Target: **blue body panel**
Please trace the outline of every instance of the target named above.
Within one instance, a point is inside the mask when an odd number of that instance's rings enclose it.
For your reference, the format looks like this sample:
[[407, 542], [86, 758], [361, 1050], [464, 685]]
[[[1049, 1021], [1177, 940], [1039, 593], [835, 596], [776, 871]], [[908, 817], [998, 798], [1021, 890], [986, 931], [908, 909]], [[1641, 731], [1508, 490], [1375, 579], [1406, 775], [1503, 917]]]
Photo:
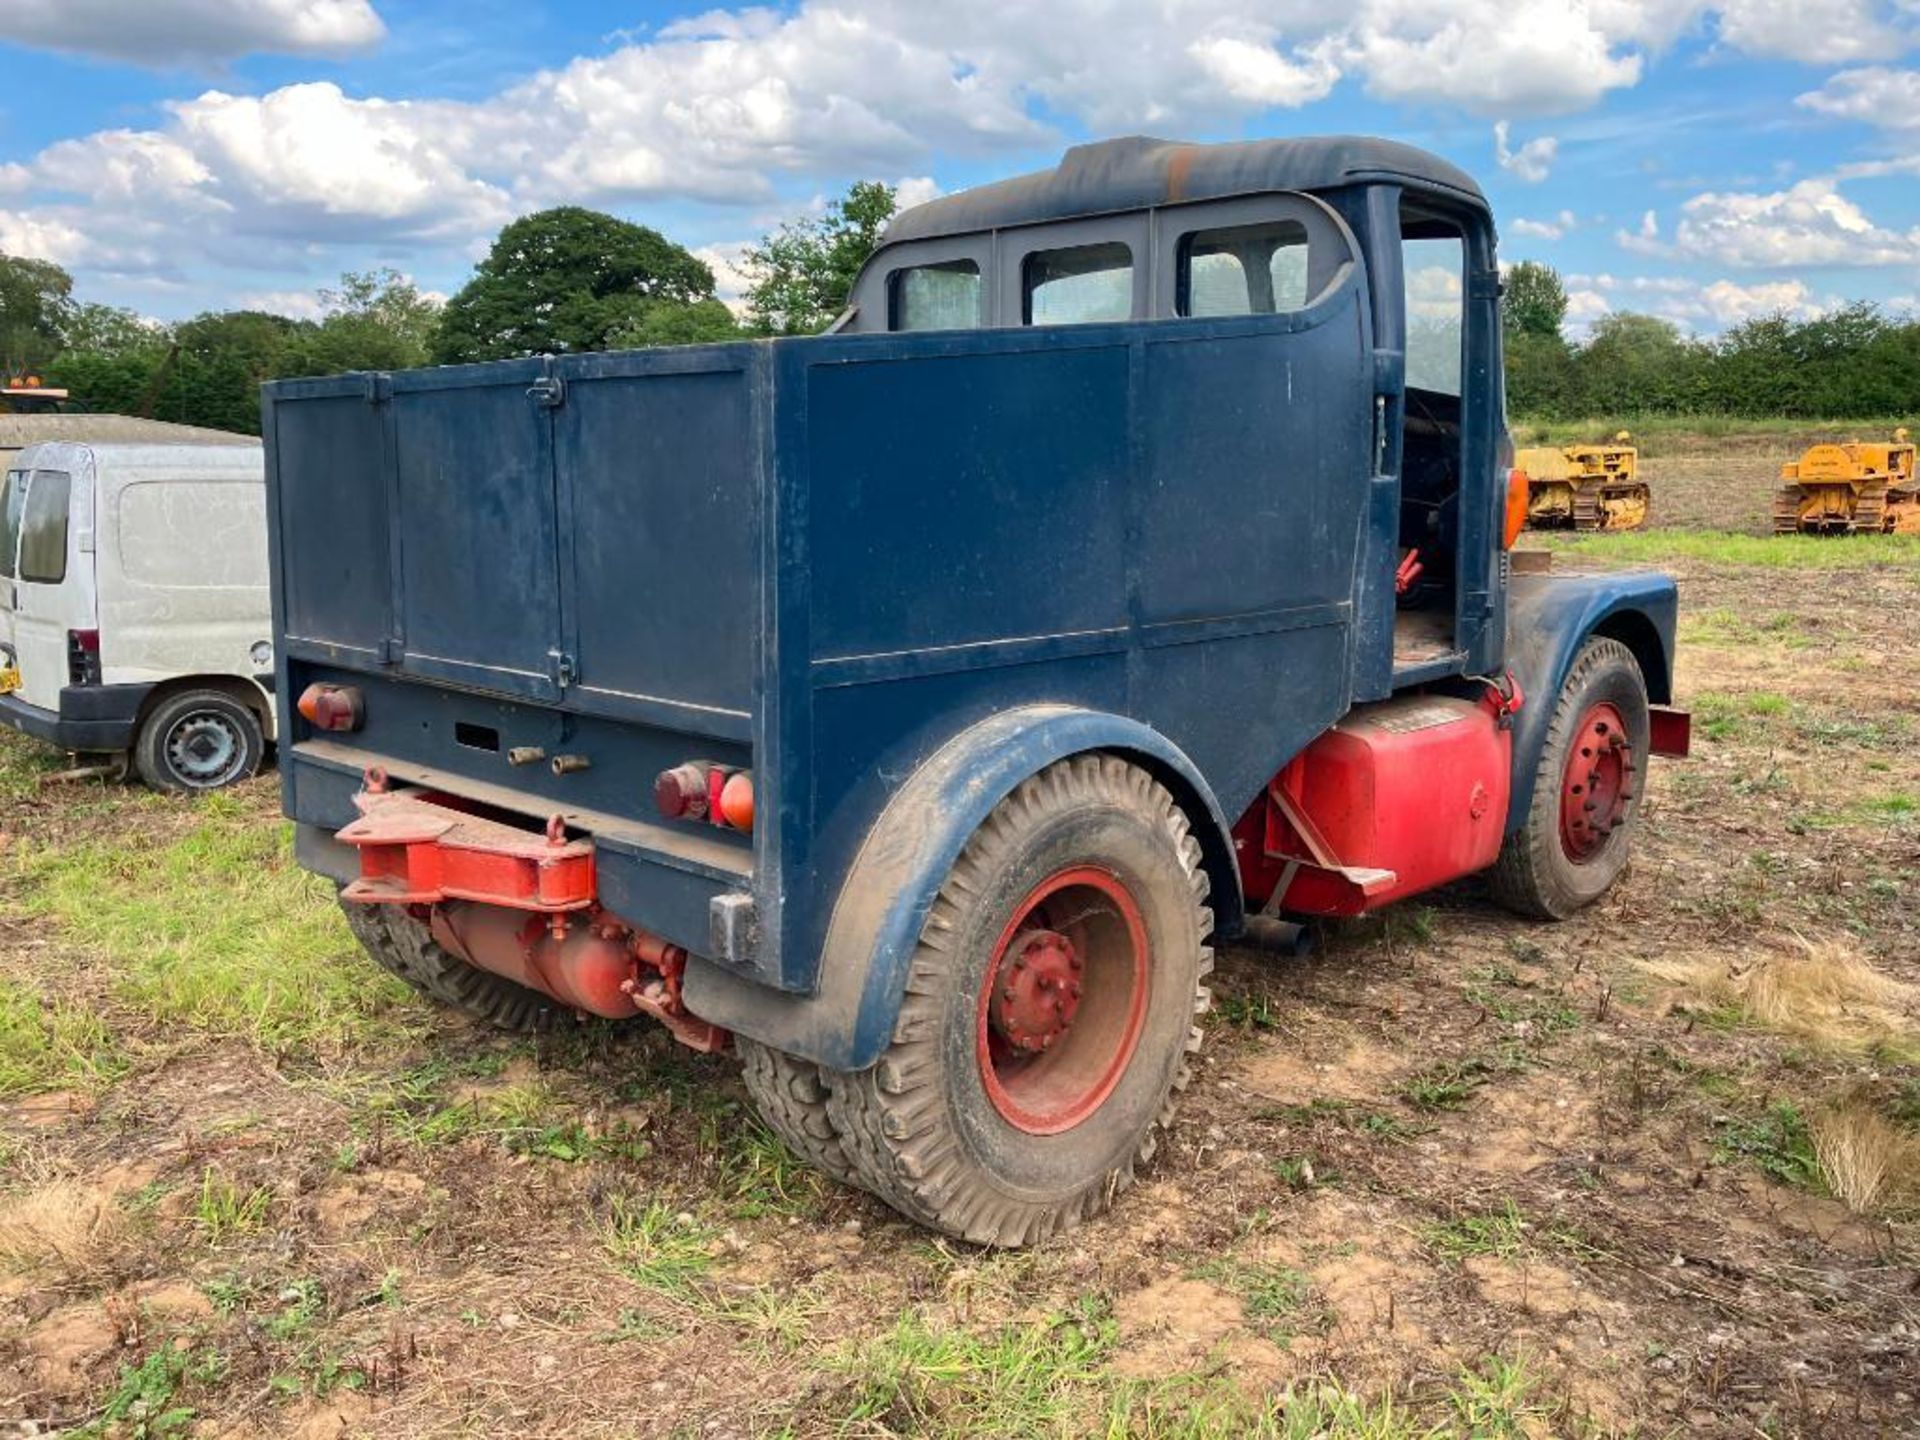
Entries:
[[[1357, 237], [1357, 261], [1296, 313], [899, 334], [856, 334], [274, 383], [265, 406], [284, 800], [318, 869], [352, 860], [325, 840], [349, 819], [364, 767], [541, 821], [555, 812], [594, 837], [601, 898], [613, 911], [692, 951], [686, 998], [703, 1017], [837, 1067], [869, 1064], [890, 1034], [908, 958], [946, 868], [991, 806], [1046, 763], [1092, 748], [1127, 753], [1171, 787], [1205, 844], [1216, 920], [1231, 935], [1243, 906], [1229, 830], [1277, 770], [1353, 706], [1410, 681], [1394, 660], [1401, 353], [1377, 342], [1401, 326], [1392, 185], [1329, 196]], [[1669, 684], [1672, 584], [1658, 577], [1513, 586], [1511, 655], [1505, 558], [1498, 549], [1499, 349], [1491, 228], [1471, 225], [1459, 456], [1457, 648], [1422, 669], [1421, 680], [1517, 669], [1533, 697], [1516, 733], [1516, 814], [1534, 771], [1548, 696], [1588, 630], [1634, 626], [1657, 699]], [[652, 777], [690, 759], [753, 770], [758, 820], [751, 837], [654, 813]], [[367, 720], [354, 734], [315, 735], [291, 707], [315, 680], [359, 685]], [[562, 774], [543, 762], [564, 753], [589, 762]]]

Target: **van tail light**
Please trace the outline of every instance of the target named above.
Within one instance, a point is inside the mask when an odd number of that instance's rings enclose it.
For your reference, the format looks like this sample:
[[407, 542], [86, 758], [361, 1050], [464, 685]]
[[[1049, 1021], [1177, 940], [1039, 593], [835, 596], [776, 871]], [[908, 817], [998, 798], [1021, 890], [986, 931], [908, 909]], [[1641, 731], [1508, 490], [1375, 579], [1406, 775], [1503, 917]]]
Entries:
[[70, 685], [100, 685], [102, 676], [100, 660], [100, 637], [97, 629], [75, 630], [67, 631], [67, 647]]
[[1525, 526], [1529, 508], [1529, 478], [1524, 470], [1514, 468], [1509, 471], [1506, 497], [1503, 548], [1511, 550]]
[[309, 686], [300, 696], [296, 707], [301, 716], [317, 730], [347, 732], [358, 730], [364, 721], [364, 706], [361, 692], [355, 687], [316, 683]]

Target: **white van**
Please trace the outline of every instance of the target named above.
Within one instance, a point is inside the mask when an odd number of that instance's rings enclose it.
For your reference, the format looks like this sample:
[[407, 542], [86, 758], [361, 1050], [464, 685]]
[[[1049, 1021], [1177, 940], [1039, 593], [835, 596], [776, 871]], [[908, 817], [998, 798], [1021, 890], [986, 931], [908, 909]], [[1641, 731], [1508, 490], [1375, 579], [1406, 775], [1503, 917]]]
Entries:
[[149, 785], [182, 792], [212, 790], [256, 773], [274, 733], [273, 673], [262, 450], [256, 445], [117, 445], [61, 442], [29, 446], [11, 461], [0, 497], [0, 722], [71, 751], [126, 754]]

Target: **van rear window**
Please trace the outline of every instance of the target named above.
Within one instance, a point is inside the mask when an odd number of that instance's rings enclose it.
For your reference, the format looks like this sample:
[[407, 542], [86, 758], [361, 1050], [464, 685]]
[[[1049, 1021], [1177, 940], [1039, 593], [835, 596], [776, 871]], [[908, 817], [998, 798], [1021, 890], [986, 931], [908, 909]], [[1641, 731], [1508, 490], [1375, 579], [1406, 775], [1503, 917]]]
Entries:
[[16, 470], [6, 473], [3, 492], [0, 492], [0, 578], [15, 579], [15, 556], [19, 538], [21, 515], [24, 504], [26, 484], [26, 472]]
[[64, 580], [66, 571], [70, 477], [66, 472], [41, 470], [34, 472], [20, 526], [19, 579], [28, 583], [57, 584]]

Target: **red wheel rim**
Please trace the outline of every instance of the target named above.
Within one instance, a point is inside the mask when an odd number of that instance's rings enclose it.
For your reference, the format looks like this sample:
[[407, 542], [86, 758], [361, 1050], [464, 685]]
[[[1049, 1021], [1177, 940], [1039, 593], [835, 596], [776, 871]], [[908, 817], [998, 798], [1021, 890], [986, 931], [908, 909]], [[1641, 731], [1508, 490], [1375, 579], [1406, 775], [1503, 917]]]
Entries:
[[1106, 1101], [1128, 1068], [1144, 1027], [1149, 989], [1149, 949], [1144, 919], [1128, 888], [1108, 870], [1085, 866], [1061, 870], [1038, 885], [1015, 907], [994, 948], [977, 1006], [977, 1057], [984, 1088], [996, 1111], [1011, 1125], [1030, 1134], [1057, 1135], [1083, 1122]]
[[1638, 767], [1622, 713], [1610, 702], [1600, 702], [1587, 709], [1576, 728], [1563, 775], [1560, 814], [1560, 836], [1564, 852], [1574, 863], [1585, 864], [1597, 856], [1606, 846], [1611, 836], [1625, 821]]

